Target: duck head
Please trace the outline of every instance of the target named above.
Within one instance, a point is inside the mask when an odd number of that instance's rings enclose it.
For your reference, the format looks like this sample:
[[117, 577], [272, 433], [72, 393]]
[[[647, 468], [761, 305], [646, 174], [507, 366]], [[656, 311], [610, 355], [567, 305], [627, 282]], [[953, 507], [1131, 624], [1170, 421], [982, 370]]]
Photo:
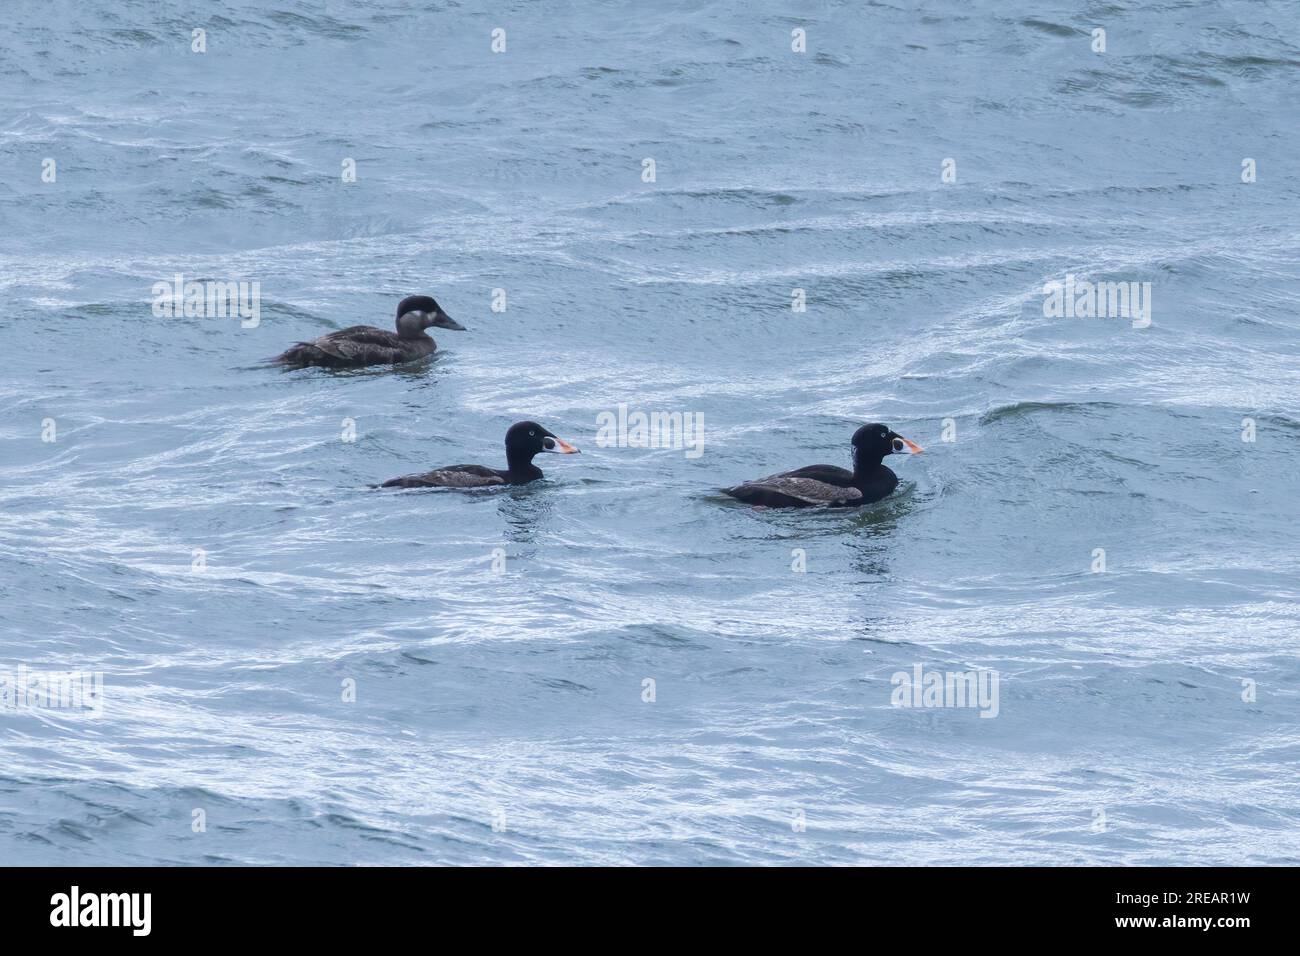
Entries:
[[923, 451], [920, 446], [898, 434], [886, 425], [878, 423], [862, 425], [852, 436], [852, 450], [855, 473], [861, 473], [879, 465], [885, 456], [896, 453], [917, 454]]
[[413, 295], [405, 298], [398, 304], [396, 324], [399, 335], [403, 337], [419, 336], [426, 328], [437, 327], [463, 331], [465, 328], [449, 316], [445, 312], [431, 296]]
[[537, 453], [577, 454], [581, 451], [532, 420], [513, 424], [506, 432], [505, 443], [508, 461], [512, 467], [528, 465]]

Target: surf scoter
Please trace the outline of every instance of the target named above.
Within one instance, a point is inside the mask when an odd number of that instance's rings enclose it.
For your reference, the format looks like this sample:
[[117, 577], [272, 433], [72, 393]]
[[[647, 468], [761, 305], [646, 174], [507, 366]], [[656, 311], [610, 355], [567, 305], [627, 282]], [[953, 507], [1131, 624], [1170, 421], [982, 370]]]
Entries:
[[507, 430], [505, 438], [507, 469], [499, 470], [475, 464], [447, 466], [422, 474], [392, 478], [379, 487], [428, 487], [473, 488], [525, 484], [543, 477], [543, 472], [531, 462], [537, 453], [579, 454], [579, 449], [561, 439], [535, 422], [525, 421], [513, 425]]
[[431, 327], [464, 330], [463, 326], [448, 316], [431, 296], [414, 295], [404, 298], [397, 308], [396, 333], [370, 326], [354, 326], [333, 332], [309, 342], [298, 342], [275, 359], [276, 363], [301, 368], [315, 366], [331, 368], [347, 368], [407, 362], [430, 355], [437, 349], [436, 343], [424, 330]]
[[878, 501], [889, 495], [899, 483], [895, 473], [881, 463], [884, 456], [895, 453], [917, 454], [924, 450], [920, 446], [896, 433], [883, 424], [874, 423], [861, 426], [852, 437], [853, 471], [830, 465], [814, 465], [752, 481], [723, 490], [729, 495], [747, 503], [769, 507], [858, 506]]

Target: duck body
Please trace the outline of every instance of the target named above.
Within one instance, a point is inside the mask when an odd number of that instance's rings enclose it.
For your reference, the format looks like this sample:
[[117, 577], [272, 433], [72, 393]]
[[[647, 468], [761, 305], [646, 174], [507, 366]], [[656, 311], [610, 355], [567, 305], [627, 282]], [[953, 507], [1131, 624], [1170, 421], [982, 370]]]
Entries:
[[749, 504], [765, 507], [856, 507], [876, 502], [892, 494], [899, 482], [898, 476], [881, 462], [884, 456], [897, 452], [918, 453], [923, 449], [881, 424], [869, 424], [857, 429], [852, 442], [854, 470], [826, 464], [808, 466], [743, 483], [723, 490], [728, 495]]
[[565, 454], [578, 454], [579, 450], [535, 422], [525, 421], [513, 425], [506, 434], [507, 469], [501, 470], [475, 464], [445, 466], [425, 473], [398, 477], [384, 482], [380, 488], [427, 488], [436, 487], [469, 489], [508, 485], [522, 485], [544, 477], [543, 471], [531, 462], [536, 454], [547, 452]]
[[898, 478], [892, 470], [882, 464], [861, 475], [837, 466], [823, 464], [810, 466], [770, 476], [725, 489], [725, 493], [747, 503], [767, 507], [859, 506], [880, 500], [892, 493], [898, 483]]
[[524, 484], [544, 476], [541, 470], [530, 465], [531, 474], [527, 471], [513, 472], [509, 469], [501, 470], [475, 464], [464, 464], [443, 467], [423, 474], [398, 477], [384, 482], [380, 487], [401, 487], [405, 488], [422, 487], [471, 488]]
[[275, 358], [276, 363], [293, 367], [353, 368], [384, 364], [397, 364], [414, 361], [431, 355], [438, 349], [435, 341], [425, 330], [434, 326], [460, 330], [464, 328], [449, 317], [431, 296], [408, 296], [398, 305], [395, 332], [360, 324], [333, 332], [308, 342], [297, 343]]
[[309, 342], [298, 342], [276, 358], [276, 362], [300, 368], [309, 367], [344, 368], [384, 364], [397, 364], [416, 360], [432, 354], [436, 351], [436, 343], [429, 335], [421, 330], [418, 336], [404, 338], [397, 333], [370, 326], [355, 326], [333, 332]]

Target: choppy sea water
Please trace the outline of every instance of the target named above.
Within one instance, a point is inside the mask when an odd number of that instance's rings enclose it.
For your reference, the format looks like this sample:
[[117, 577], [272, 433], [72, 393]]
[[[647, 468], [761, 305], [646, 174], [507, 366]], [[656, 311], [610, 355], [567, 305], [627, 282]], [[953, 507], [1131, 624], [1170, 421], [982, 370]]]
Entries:
[[[471, 4], [19, 1], [0, 40], [0, 673], [100, 673], [101, 713], [14, 704], [0, 709], [0, 862], [33, 864], [788, 863], [1290, 863], [1300, 862], [1297, 325], [1300, 30], [1290, 3], [869, 3]], [[884, 421], [928, 450], [895, 466], [903, 482], [892, 498], [859, 511], [758, 512], [717, 495], [718, 487], [812, 462], [848, 463], [848, 435], [866, 420]], [[409, 369], [283, 372], [260, 363], [294, 341], [360, 322], [388, 326], [398, 298], [431, 292], [469, 332], [436, 331], [440, 354]], [[370, 482], [455, 461], [501, 465], [504, 428], [531, 417], [583, 448], [581, 457], [542, 456], [546, 481], [493, 493], [373, 492]], [[155, 317], [151, 287], [175, 276], [260, 283], [260, 320]], [[704, 453], [598, 445], [598, 415], [619, 408], [703, 415]], [[1151, 283], [1151, 319], [1045, 317], [1043, 284], [1066, 279]], [[997, 707], [894, 707], [895, 675], [996, 673]]]

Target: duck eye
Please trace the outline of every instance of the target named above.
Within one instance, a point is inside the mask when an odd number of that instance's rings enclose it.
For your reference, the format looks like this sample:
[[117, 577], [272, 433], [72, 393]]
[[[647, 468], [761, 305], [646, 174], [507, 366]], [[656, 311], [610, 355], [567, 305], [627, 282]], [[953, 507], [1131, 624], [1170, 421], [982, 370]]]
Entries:
[[529, 433], [530, 437], [534, 437], [536, 433], [532, 430], [530, 430]]

